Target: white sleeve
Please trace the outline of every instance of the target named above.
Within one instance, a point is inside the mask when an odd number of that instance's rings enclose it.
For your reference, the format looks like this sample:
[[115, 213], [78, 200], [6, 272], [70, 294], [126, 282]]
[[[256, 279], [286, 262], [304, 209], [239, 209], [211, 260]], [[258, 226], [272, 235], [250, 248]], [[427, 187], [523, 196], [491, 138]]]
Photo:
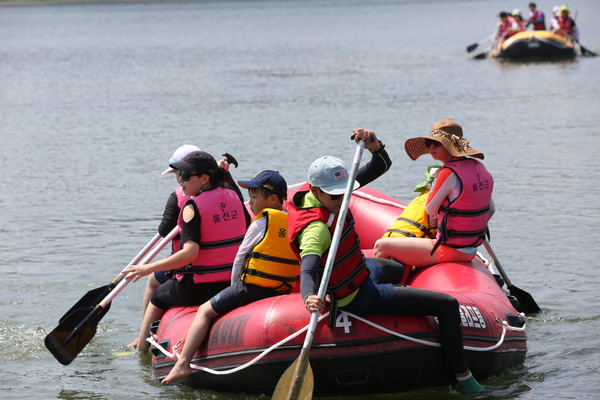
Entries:
[[232, 269], [231, 282], [232, 285], [239, 281], [246, 256], [256, 245], [263, 237], [266, 231], [266, 225], [267, 219], [263, 217], [251, 223], [248, 229], [235, 257]]

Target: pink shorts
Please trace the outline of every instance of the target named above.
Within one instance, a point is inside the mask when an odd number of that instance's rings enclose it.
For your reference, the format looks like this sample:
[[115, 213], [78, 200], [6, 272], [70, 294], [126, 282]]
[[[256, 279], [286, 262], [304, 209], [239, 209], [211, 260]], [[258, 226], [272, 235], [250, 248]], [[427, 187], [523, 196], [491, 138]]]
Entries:
[[455, 261], [460, 262], [467, 262], [473, 259], [476, 254], [468, 254], [456, 249], [445, 245], [441, 245], [436, 249], [435, 253], [438, 257], [438, 263], [447, 262], [451, 262]]

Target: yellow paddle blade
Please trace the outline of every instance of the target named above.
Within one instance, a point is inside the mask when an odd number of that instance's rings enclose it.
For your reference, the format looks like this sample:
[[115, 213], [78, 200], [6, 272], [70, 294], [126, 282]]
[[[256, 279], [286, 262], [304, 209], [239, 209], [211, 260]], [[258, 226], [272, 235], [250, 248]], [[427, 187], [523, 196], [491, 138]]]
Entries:
[[272, 400], [311, 400], [313, 391], [314, 383], [313, 373], [309, 363], [306, 363], [305, 370], [302, 381], [298, 383], [301, 386], [297, 392], [297, 398], [291, 391], [292, 387], [295, 383], [296, 373], [298, 367], [298, 363], [301, 362], [299, 357], [289, 366], [279, 380], [272, 396]]

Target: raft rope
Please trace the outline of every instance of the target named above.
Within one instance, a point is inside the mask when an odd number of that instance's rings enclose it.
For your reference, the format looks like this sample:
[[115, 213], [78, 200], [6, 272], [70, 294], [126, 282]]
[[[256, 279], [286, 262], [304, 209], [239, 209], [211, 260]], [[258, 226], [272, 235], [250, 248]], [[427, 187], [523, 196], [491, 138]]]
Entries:
[[[307, 325], [295, 333], [269, 347], [253, 359], [246, 363], [237, 367], [227, 370], [216, 370], [190, 363], [190, 367], [194, 369], [217, 375], [228, 375], [239, 371], [251, 366], [275, 349], [300, 335], [308, 329], [309, 323]], [[342, 312], [362, 322], [391, 335], [399, 337], [406, 340], [432, 347], [441, 347], [441, 343], [428, 341], [416, 338], [393, 331], [373, 322], [348, 312]], [[463, 346], [465, 350], [481, 352], [491, 351], [501, 346], [504, 341], [507, 330], [518, 331], [522, 332], [527, 328], [525, 323], [522, 328], [509, 325], [507, 321], [497, 318], [495, 321], [502, 325], [503, 330], [500, 338], [498, 342], [491, 346], [485, 347]], [[181, 338], [173, 347], [173, 353], [169, 352], [163, 347], [152, 336], [146, 339], [148, 342], [169, 358], [179, 358], [178, 350], [186, 340]], [[318, 323], [329, 316], [329, 311], [318, 318]]]
[[[216, 375], [225, 375], [234, 373], [244, 369], [254, 364], [275, 349], [295, 338], [307, 330], [309, 325], [307, 325], [295, 333], [269, 347], [253, 359], [246, 363], [237, 367], [227, 370], [216, 370], [193, 364], [189, 364], [191, 368]], [[393, 331], [373, 322], [351, 313], [347, 312], [342, 312], [362, 322], [391, 335], [399, 337], [406, 340], [432, 347], [441, 347], [441, 343], [428, 341], [416, 338]], [[502, 325], [502, 333], [500, 338], [497, 343], [491, 346], [485, 347], [463, 346], [465, 350], [481, 352], [492, 351], [499, 347], [503, 344], [507, 330], [523, 332], [526, 328], [526, 323], [521, 327], [511, 326], [507, 321], [497, 317], [495, 321]], [[146, 340], [166, 356], [170, 358], [179, 358], [178, 350], [186, 340], [181, 338], [173, 347], [173, 353], [169, 352], [163, 347], [152, 336], [146, 339]], [[354, 191], [353, 195], [364, 198], [377, 203], [393, 206], [399, 208], [404, 209], [406, 206], [362, 192]], [[484, 264], [494, 273], [491, 262], [479, 252], [477, 254]], [[318, 322], [329, 316], [328, 312], [319, 317]], [[521, 313], [522, 317], [525, 314]]]

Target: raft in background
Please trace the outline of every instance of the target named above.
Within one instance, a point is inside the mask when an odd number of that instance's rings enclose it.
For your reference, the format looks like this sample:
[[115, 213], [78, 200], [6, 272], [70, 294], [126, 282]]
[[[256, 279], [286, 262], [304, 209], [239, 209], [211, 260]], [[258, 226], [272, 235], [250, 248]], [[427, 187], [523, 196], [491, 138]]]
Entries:
[[574, 58], [577, 54], [573, 45], [563, 37], [555, 34], [549, 31], [524, 31], [517, 33], [504, 41], [499, 49], [494, 49], [491, 53], [491, 57], [505, 59], [537, 59], [541, 60], [566, 59]]
[[[453, 378], [440, 349], [437, 320], [427, 316], [357, 316], [340, 312], [333, 328], [328, 327], [328, 317], [321, 318], [315, 333], [310, 358], [315, 380], [315, 394], [370, 393], [389, 391], [397, 392], [418, 388], [448, 384]], [[195, 354], [192, 362], [198, 370], [183, 382], [193, 387], [233, 392], [272, 393], [281, 375], [298, 356], [310, 318], [298, 293], [261, 300], [239, 308], [215, 320], [205, 342]], [[527, 350], [523, 316], [518, 313], [483, 259], [477, 258], [467, 263], [444, 263], [421, 269], [410, 276], [408, 282], [410, 286], [446, 292], [457, 298], [460, 304], [466, 359], [475, 377], [481, 380], [523, 363]], [[350, 207], [356, 221], [356, 228], [366, 255], [370, 256], [374, 243], [402, 211], [403, 203], [369, 187], [354, 192]], [[195, 315], [197, 307], [176, 307], [167, 311], [156, 328], [152, 364], [154, 377], [160, 379], [166, 376], [176, 361], [176, 354]]]

